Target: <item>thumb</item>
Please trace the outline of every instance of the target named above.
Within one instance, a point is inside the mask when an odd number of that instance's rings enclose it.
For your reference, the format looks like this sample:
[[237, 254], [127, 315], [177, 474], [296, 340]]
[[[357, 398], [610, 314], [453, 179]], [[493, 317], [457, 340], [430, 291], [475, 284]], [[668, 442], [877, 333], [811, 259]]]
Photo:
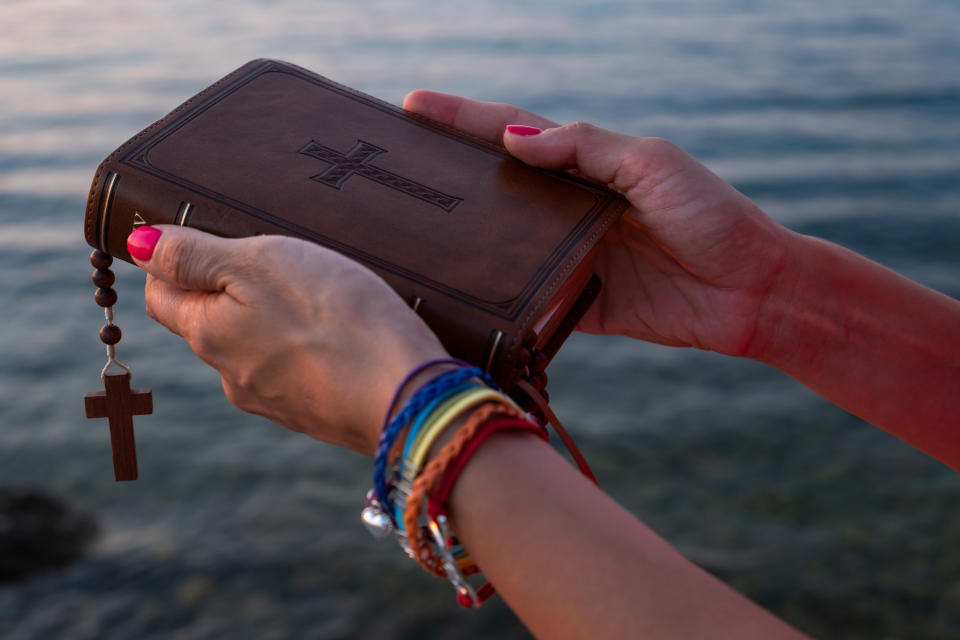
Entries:
[[527, 164], [550, 169], [567, 170], [576, 169], [581, 176], [610, 186], [620, 192], [626, 194], [639, 185], [650, 172], [663, 165], [665, 146], [674, 146], [665, 140], [654, 138], [639, 138], [606, 130], [583, 122], [543, 130], [523, 125], [508, 125], [504, 134], [504, 144], [510, 153]]
[[222, 291], [226, 288], [230, 266], [233, 262], [234, 249], [230, 241], [198, 230], [171, 225], [139, 226], [127, 238], [128, 251], [137, 265], [153, 276], [163, 281], [188, 290]]

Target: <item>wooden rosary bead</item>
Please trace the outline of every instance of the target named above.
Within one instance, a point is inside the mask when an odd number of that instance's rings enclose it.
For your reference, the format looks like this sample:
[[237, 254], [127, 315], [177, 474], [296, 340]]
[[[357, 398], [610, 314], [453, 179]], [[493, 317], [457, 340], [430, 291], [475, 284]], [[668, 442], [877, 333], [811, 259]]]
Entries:
[[523, 397], [518, 399], [516, 397], [515, 399], [520, 407], [524, 412], [531, 413], [537, 411], [538, 407], [533, 399], [523, 393]]
[[92, 277], [93, 282], [97, 287], [106, 288], [112, 287], [115, 282], [115, 275], [110, 269], [98, 269], [93, 272]]
[[524, 337], [522, 342], [523, 346], [533, 349], [536, 346], [537, 336], [536, 332], [531, 330]]
[[531, 374], [528, 378], [528, 382], [538, 391], [542, 391], [546, 387], [547, 381], [547, 377], [546, 373], [539, 371]]
[[113, 324], [105, 324], [100, 330], [99, 335], [102, 342], [108, 345], [115, 345], [122, 339], [122, 333], [119, 327]]
[[530, 367], [532, 371], [543, 371], [549, 363], [549, 358], [542, 351], [534, 350]]
[[111, 307], [117, 302], [117, 294], [114, 289], [108, 287], [104, 288], [98, 288], [95, 293], [95, 300], [98, 305], [102, 307]]
[[530, 363], [531, 359], [531, 351], [527, 348], [524, 347], [520, 349], [516, 363], [515, 368], [519, 370], [523, 369]]
[[113, 261], [113, 259], [111, 255], [105, 252], [98, 250], [94, 250], [90, 255], [90, 263], [97, 269], [106, 269], [110, 267]]

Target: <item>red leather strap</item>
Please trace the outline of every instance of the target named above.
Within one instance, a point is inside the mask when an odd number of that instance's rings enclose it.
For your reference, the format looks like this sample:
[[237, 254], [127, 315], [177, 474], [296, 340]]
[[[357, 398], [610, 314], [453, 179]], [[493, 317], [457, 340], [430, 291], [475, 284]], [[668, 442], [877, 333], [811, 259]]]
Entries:
[[446, 501], [459, 475], [474, 453], [485, 439], [497, 431], [508, 428], [534, 430], [545, 440], [549, 439], [546, 429], [525, 419], [513, 417], [501, 417], [491, 419], [484, 422], [474, 435], [464, 446], [458, 455], [449, 462], [435, 488], [428, 496], [428, 515], [435, 519], [443, 510], [443, 505]]
[[581, 472], [592, 481], [599, 486], [598, 482], [585, 458], [575, 443], [564, 428], [543, 397], [535, 388], [524, 380], [520, 379], [515, 384], [533, 400], [546, 417], [575, 461]]
[[[505, 429], [524, 429], [536, 431], [545, 441], [549, 438], [545, 428], [525, 419], [514, 417], [499, 417], [485, 420], [456, 456], [449, 461], [435, 489], [429, 493], [427, 509], [430, 518], [436, 520], [443, 512], [443, 506], [459, 475], [484, 440], [495, 432]], [[495, 587], [488, 581], [476, 590], [478, 602], [483, 603], [496, 593]], [[471, 575], [480, 571], [473, 563], [467, 570], [463, 571], [464, 575]], [[462, 606], [468, 606], [462, 598], [458, 598]]]
[[435, 575], [444, 576], [445, 574], [439, 561], [433, 554], [419, 526], [418, 522], [423, 500], [443, 474], [447, 467], [485, 422], [497, 414], [520, 417], [520, 412], [511, 405], [496, 402], [474, 408], [465, 421], [457, 430], [452, 439], [426, 465], [423, 470], [414, 480], [412, 489], [407, 497], [403, 517], [410, 547], [414, 552], [414, 558], [426, 569]]

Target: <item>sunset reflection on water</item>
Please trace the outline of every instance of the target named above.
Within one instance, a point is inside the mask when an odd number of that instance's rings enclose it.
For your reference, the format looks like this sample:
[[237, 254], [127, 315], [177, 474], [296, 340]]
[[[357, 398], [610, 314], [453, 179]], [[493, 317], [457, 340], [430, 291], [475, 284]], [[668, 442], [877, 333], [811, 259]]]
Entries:
[[[0, 587], [0, 636], [6, 638], [409, 637], [528, 637], [501, 602], [464, 617], [443, 583], [431, 580], [388, 545], [376, 545], [363, 531], [356, 516], [371, 473], [369, 460], [333, 449], [235, 411], [223, 399], [218, 377], [143, 312], [142, 274], [128, 265], [117, 266], [122, 356], [154, 391], [156, 414], [137, 421], [142, 480], [123, 487], [112, 482], [105, 425], [83, 420], [80, 397], [98, 382], [103, 353], [96, 334], [104, 316], [94, 304], [80, 225], [92, 172], [109, 151], [201, 89], [254, 57], [281, 58], [394, 103], [420, 86], [524, 106], [561, 122], [583, 119], [628, 133], [672, 138], [790, 227], [838, 241], [950, 295], [960, 296], [960, 79], [960, 6], [935, 0], [893, 4], [820, 0], [770, 3], [690, 0], [671, 2], [316, 2], [304, 0], [156, 3], [4, 0], [0, 13], [0, 487], [38, 487], [98, 516], [104, 533], [90, 556], [64, 571]], [[814, 635], [853, 637], [960, 637], [957, 593], [960, 477], [815, 397], [795, 382], [762, 366], [698, 352], [578, 335], [565, 345], [550, 372], [552, 403], [596, 466], [604, 488], [692, 558]]]

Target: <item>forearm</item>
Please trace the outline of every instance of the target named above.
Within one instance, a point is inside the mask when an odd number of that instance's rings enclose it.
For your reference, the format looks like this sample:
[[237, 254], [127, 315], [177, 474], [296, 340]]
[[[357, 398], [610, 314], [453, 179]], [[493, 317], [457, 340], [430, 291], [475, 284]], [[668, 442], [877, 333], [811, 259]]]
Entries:
[[767, 336], [757, 358], [789, 374], [829, 400], [950, 465], [960, 470], [960, 302], [913, 282], [884, 267], [832, 243], [794, 233], [789, 262], [771, 296], [760, 333]]
[[682, 557], [670, 546], [581, 475], [545, 443], [529, 435], [505, 433], [486, 440], [459, 478], [449, 502], [454, 528], [463, 543], [508, 604], [535, 635], [545, 638], [690, 638], [713, 637], [750, 638], [801, 638], [800, 634]]

